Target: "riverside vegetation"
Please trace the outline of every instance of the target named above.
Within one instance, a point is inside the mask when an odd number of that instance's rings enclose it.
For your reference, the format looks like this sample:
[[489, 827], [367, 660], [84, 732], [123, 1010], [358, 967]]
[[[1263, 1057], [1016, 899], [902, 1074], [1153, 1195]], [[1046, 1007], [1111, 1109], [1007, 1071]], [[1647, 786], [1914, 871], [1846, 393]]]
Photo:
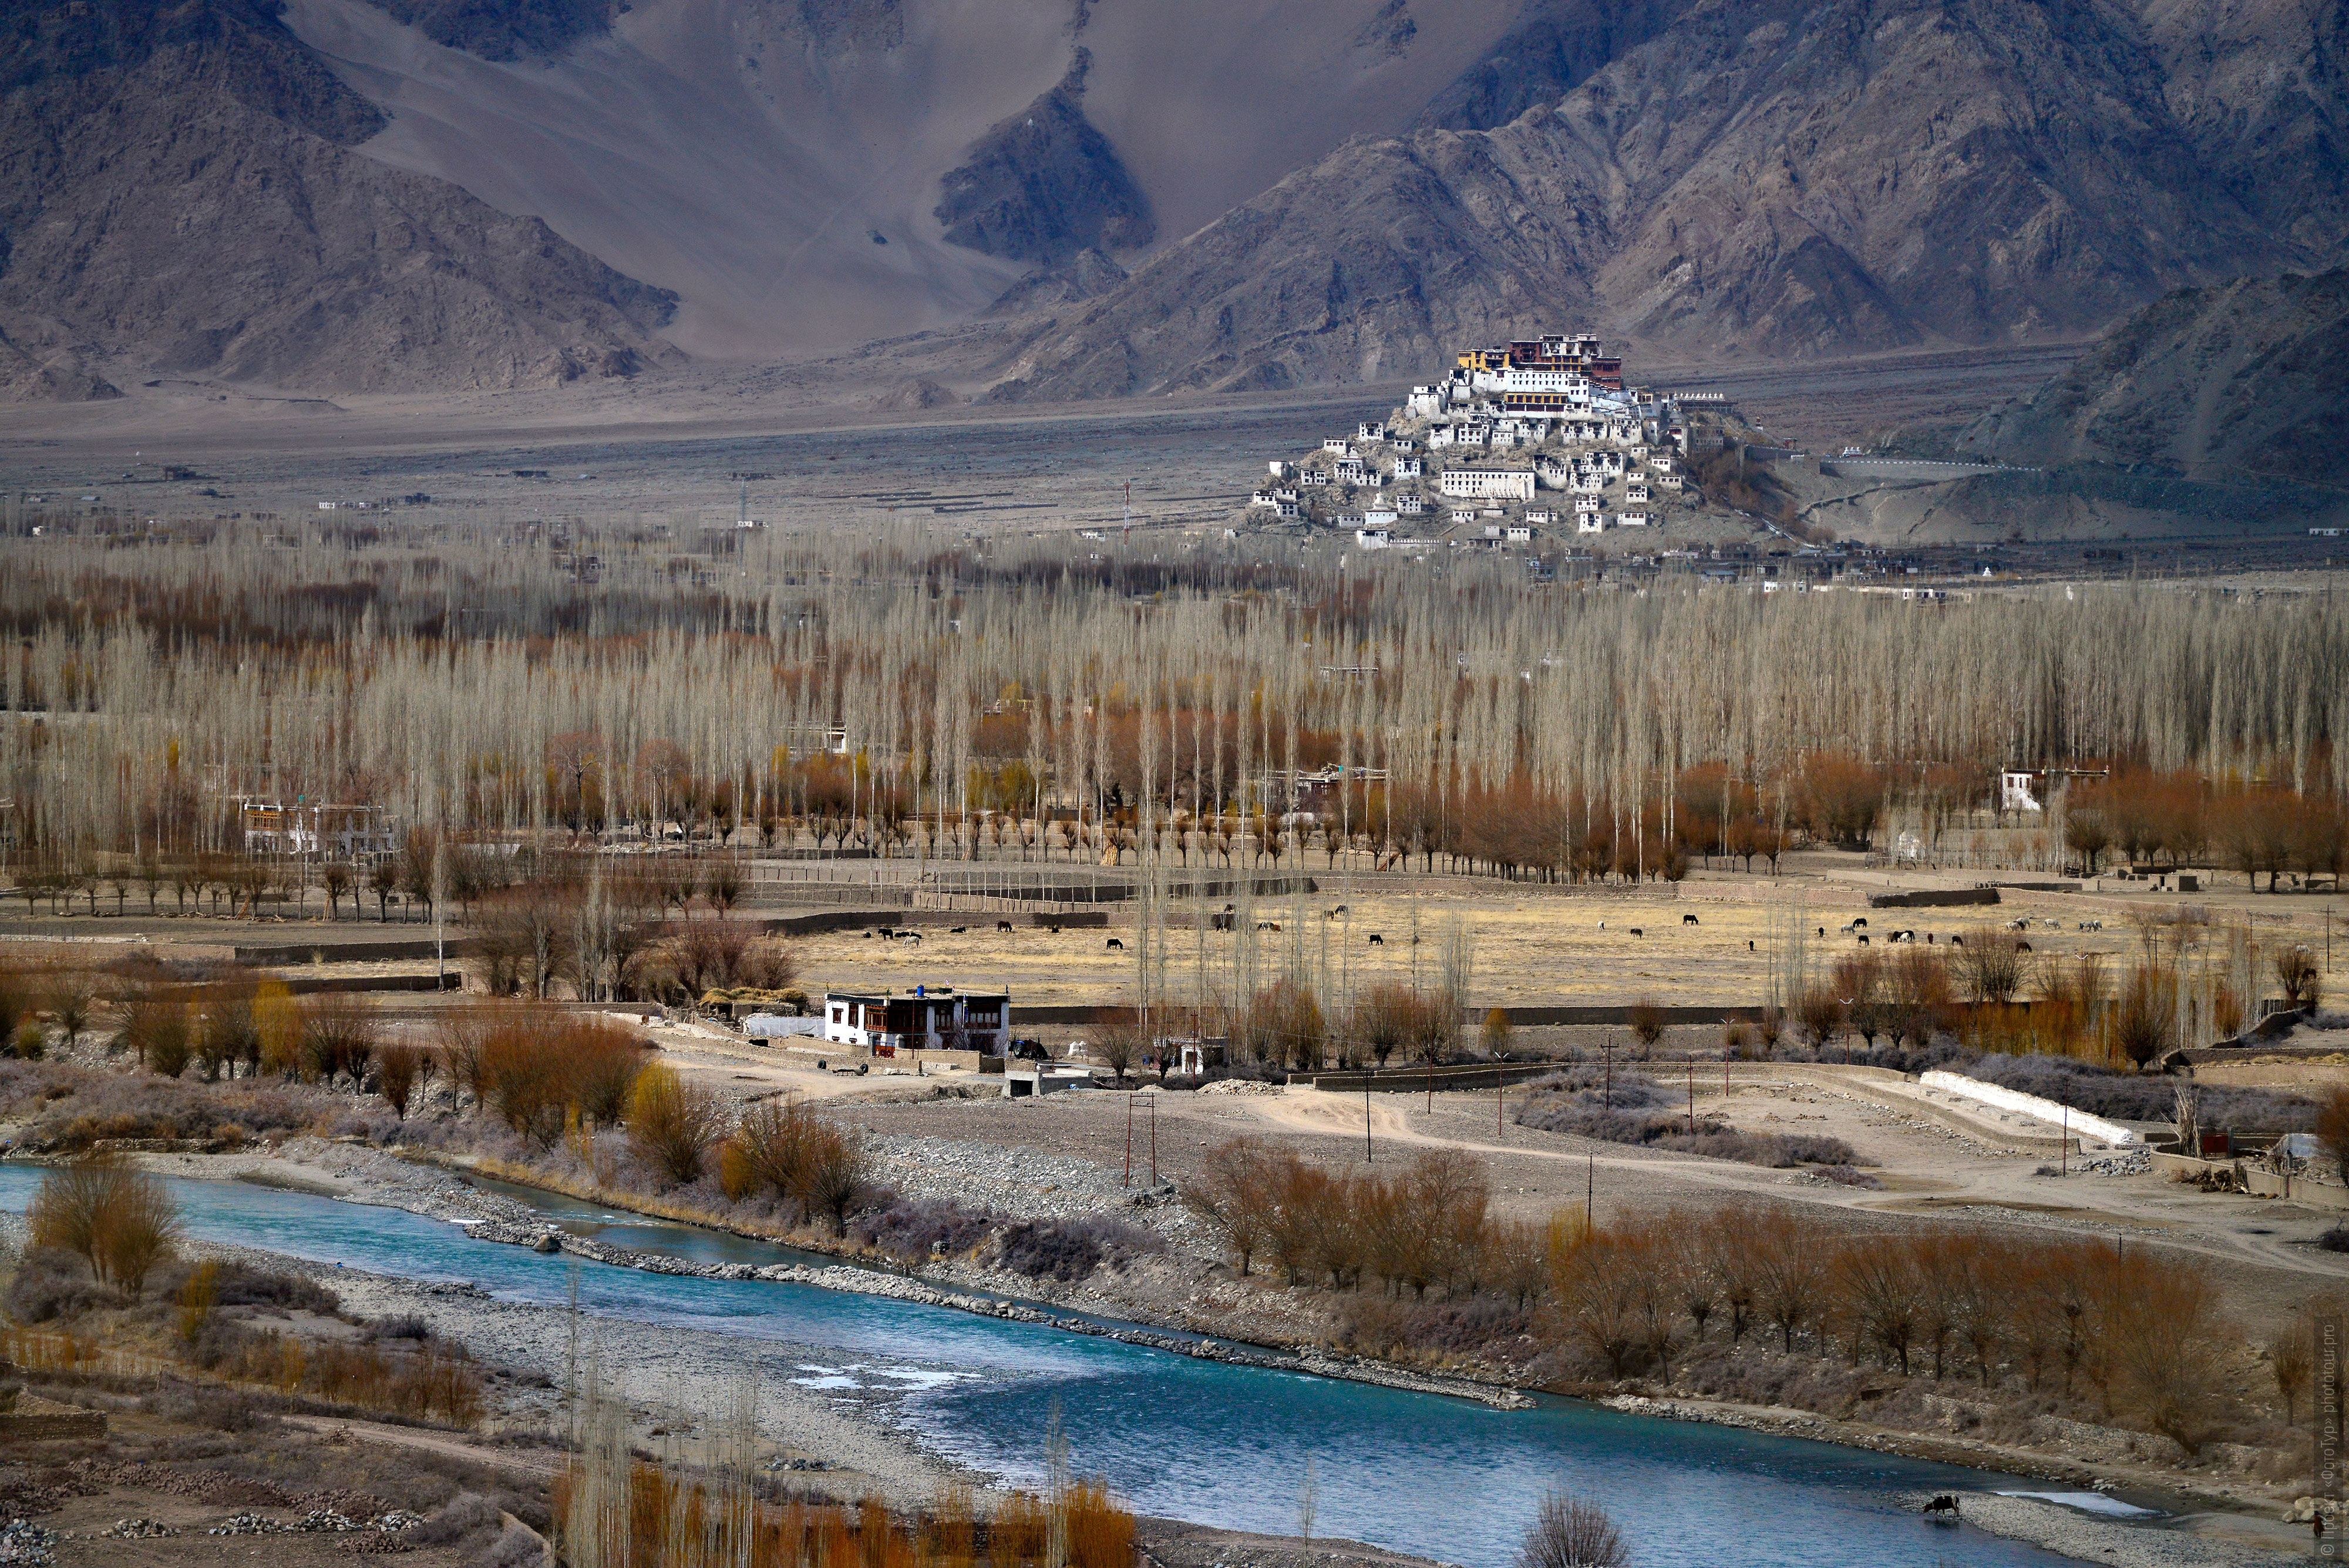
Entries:
[[1195, 1202], [1216, 1220], [1239, 1275], [1267, 1265], [1287, 1287], [1327, 1295], [1340, 1345], [1365, 1354], [1580, 1392], [1666, 1391], [2015, 1445], [2078, 1446], [2082, 1428], [2105, 1428], [2117, 1456], [2272, 1483], [2309, 1475], [2313, 1438], [2302, 1426], [2315, 1315], [2343, 1303], [2326, 1297], [2256, 1348], [2221, 1315], [2215, 1280], [2202, 1263], [2100, 1240], [1995, 1237], [1968, 1231], [1890, 1229], [1776, 1207], [1669, 1213], [1599, 1225], [1577, 1205], [1541, 1226], [1496, 1219], [1478, 1162], [1453, 1151], [1432, 1152], [1392, 1176], [1333, 1173], [1264, 1142], [1237, 1139], [1215, 1150]]

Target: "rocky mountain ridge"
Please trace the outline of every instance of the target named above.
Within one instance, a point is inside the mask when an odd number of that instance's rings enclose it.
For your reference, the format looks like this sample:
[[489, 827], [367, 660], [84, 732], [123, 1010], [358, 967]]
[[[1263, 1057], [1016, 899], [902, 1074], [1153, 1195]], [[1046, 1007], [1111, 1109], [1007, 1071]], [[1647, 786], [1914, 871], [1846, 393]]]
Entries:
[[510, 387], [629, 373], [666, 353], [656, 338], [673, 299], [605, 266], [530, 218], [502, 213], [451, 186], [390, 169], [352, 150], [382, 125], [380, 115], [316, 61], [261, 0], [119, 1], [18, 11], [8, 31], [0, 110], [0, 378], [17, 397], [72, 399], [108, 395], [110, 362], [128, 356], [133, 369], [329, 392]]
[[2226, 13], [2226, 28], [2189, 5], [2001, 0], [1697, 0], [1609, 36], [1617, 52], [1561, 98], [1489, 131], [1425, 126], [1404, 138], [1353, 141], [1135, 268], [1129, 284], [1065, 316], [1009, 372], [1022, 396], [1058, 398], [1371, 379], [1444, 350], [1575, 317], [1653, 348], [1719, 358], [1847, 353], [1910, 346], [2055, 338], [2091, 331], [2178, 286], [2338, 258], [2348, 240], [2341, 8], [2317, 0], [2273, 0]]
[[1144, 11], [1067, 0], [1007, 0], [980, 13], [935, 0], [0, 0], [0, 396], [86, 398], [151, 372], [346, 392], [514, 386], [630, 373], [683, 353], [712, 362], [814, 361], [872, 342], [995, 322], [962, 363], [924, 362], [922, 399], [1057, 400], [1420, 377], [1464, 343], [1567, 326], [1592, 327], [1650, 356], [1713, 361], [2082, 337], [2178, 289], [2338, 266], [2349, 250], [2349, 5], [2326, 0], [1458, 0], [1439, 17], [1411, 0], [1175, 0]]
[[2318, 275], [2239, 280], [2220, 286], [2178, 291], [2134, 316], [2033, 396], [1984, 416], [1956, 434], [1958, 454], [2039, 469], [2095, 463], [2196, 480], [2282, 480], [2313, 485], [2349, 486], [2349, 268]]

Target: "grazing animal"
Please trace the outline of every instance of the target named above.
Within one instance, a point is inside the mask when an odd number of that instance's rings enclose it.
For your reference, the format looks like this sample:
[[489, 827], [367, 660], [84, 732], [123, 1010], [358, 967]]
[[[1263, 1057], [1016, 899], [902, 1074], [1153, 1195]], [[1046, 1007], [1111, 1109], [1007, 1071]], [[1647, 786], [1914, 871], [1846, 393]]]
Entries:
[[1862, 933], [1856, 938], [1859, 945], [1869, 945], [1869, 939], [1868, 935]]
[[1701, 923], [1699, 918], [1692, 914], [1684, 914], [1682, 922], [1684, 926], [1695, 926]]
[[1113, 937], [1106, 940], [1106, 950], [1123, 950], [1123, 944], [1121, 940]]
[[1926, 940], [1928, 945], [1931, 945], [1935, 940], [1935, 934], [1929, 931], [1926, 935]]
[[949, 934], [964, 934], [968, 930], [967, 927], [959, 927], [950, 928]]
[[874, 930], [869, 929], [864, 932], [864, 940], [873, 940], [875, 934]]
[[1838, 934], [1852, 934], [1856, 929], [1853, 925], [1847, 924], [1838, 929]]
[[2021, 952], [2028, 952], [2033, 950], [2032, 946], [2026, 941], [2023, 941], [2016, 944], [2016, 950]]
[[1637, 927], [1628, 928], [1630, 935], [1636, 937], [1642, 937], [1644, 934], [1643, 929]]
[[1049, 927], [1049, 933], [1055, 936], [1061, 934], [1062, 929], [1060, 925], [1055, 924]]
[[1606, 923], [1603, 919], [1599, 922], [1598, 927], [1599, 930], [1604, 931], [1607, 928]]
[[1939, 1493], [1924, 1505], [1921, 1511], [1934, 1517], [1937, 1523], [1955, 1522], [1959, 1516], [1959, 1501], [1953, 1493]]
[[1218, 931], [1228, 931], [1234, 929], [1236, 918], [1233, 913], [1226, 911], [1215, 913], [1211, 917], [1212, 929]]
[[1823, 938], [1826, 935], [1826, 928], [1823, 926], [1816, 929], [1819, 937]]
[[1371, 933], [1368, 940], [1370, 945], [1383, 945], [1383, 939], [1381, 933]]
[[902, 929], [897, 932], [897, 940], [913, 942], [917, 945], [922, 942], [923, 937], [919, 932]]
[[893, 928], [882, 927], [876, 929], [876, 933], [881, 940], [894, 940], [896, 933]]
[[1953, 934], [1951, 940], [1953, 946], [1961, 947], [1964, 945], [1962, 936]]
[[1000, 933], [1008, 933], [1012, 932], [1014, 929], [1012, 923], [1007, 919], [999, 919], [996, 924], [996, 930]]
[[1256, 929], [1259, 931], [1279, 932], [1282, 929], [1278, 923], [1268, 921], [1258, 921]]
[[1753, 940], [1749, 940], [1748, 947], [1750, 952], [1755, 951], [1755, 945]]
[[2019, 931], [2028, 930], [2029, 922], [2027, 919], [2019, 919], [2009, 922], [2010, 929]]
[[1902, 929], [1892, 932], [1889, 940], [1895, 943], [1914, 943], [1916, 935], [1913, 929]]
[[1856, 917], [1852, 924], [1855, 929], [1866, 929], [1868, 925], [1868, 919], [1864, 917]]

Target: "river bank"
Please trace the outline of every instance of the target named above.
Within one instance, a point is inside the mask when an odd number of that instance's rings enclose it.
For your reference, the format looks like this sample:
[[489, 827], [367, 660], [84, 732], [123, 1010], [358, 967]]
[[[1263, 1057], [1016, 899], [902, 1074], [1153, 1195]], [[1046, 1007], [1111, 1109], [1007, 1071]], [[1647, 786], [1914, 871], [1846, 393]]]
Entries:
[[[299, 1149], [289, 1144], [286, 1158], [249, 1162], [243, 1179], [342, 1197], [369, 1192], [378, 1203], [460, 1223], [481, 1239], [534, 1247], [551, 1224], [539, 1210], [464, 1182], [452, 1170], [406, 1166], [378, 1150], [337, 1145]], [[2068, 1491], [2092, 1492], [2097, 1486], [2179, 1496], [2174, 1483], [2157, 1473], [2071, 1465], [1971, 1439], [1941, 1440], [1791, 1412], [1632, 1397], [1604, 1401], [1629, 1414], [1736, 1427], [1906, 1457], [2008, 1472]], [[2232, 1568], [2270, 1560], [2260, 1548], [2274, 1537], [2256, 1517], [2230, 1513], [2229, 1530], [2204, 1535], [2093, 1519], [2052, 1503], [2017, 1509], [2001, 1504], [1970, 1516], [1976, 1526], [2085, 1559], [2157, 1568]], [[1030, 1305], [947, 1288], [925, 1280], [838, 1265], [698, 1265], [565, 1235], [556, 1245], [581, 1258], [655, 1273], [806, 1284], [1078, 1331], [1192, 1355], [1188, 1342], [1120, 1325], [1076, 1324]], [[490, 1355], [561, 1376], [544, 1347], [563, 1345], [569, 1319], [558, 1310], [498, 1302], [460, 1286], [424, 1285], [336, 1271], [336, 1284], [365, 1277], [369, 1310], [412, 1310]], [[926, 1495], [954, 1465], [876, 1407], [843, 1428], [840, 1409], [785, 1414], [772, 1435], [825, 1463], [840, 1465], [892, 1498]], [[645, 1434], [666, 1423], [661, 1412], [694, 1403], [660, 1395], [662, 1387], [698, 1389], [704, 1404], [711, 1379], [740, 1376], [745, 1347], [729, 1335], [664, 1328], [661, 1348], [632, 1342], [618, 1353], [612, 1374], [628, 1386]], [[1278, 1359], [1281, 1368], [1406, 1387], [1372, 1369]], [[224, 1163], [235, 1157], [173, 1157], [158, 1164]], [[2204, 1496], [2181, 1502], [2240, 1506], [2251, 1501]], [[856, 1439], [879, 1431], [884, 1452]], [[2051, 1516], [2064, 1527], [2060, 1541], [2046, 1527]], [[1243, 1352], [1237, 1365], [1266, 1365]]]

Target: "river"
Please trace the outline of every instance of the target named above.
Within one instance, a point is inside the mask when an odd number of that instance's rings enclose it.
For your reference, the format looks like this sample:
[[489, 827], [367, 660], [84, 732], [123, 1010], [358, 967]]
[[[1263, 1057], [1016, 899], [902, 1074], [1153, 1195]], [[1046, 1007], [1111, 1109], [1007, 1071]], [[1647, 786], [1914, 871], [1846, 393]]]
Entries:
[[[1077, 1472], [1102, 1477], [1138, 1511], [1233, 1529], [1295, 1533], [1309, 1457], [1318, 1501], [1315, 1534], [1349, 1537], [1476, 1568], [1505, 1568], [1546, 1487], [1600, 1500], [1622, 1527], [1642, 1568], [1937, 1568], [1940, 1564], [2054, 1566], [2073, 1560], [1972, 1531], [1940, 1529], [1890, 1505], [1893, 1491], [2011, 1490], [2008, 1477], [1724, 1428], [1638, 1417], [1557, 1398], [1523, 1411], [1259, 1367], [1235, 1366], [1038, 1325], [801, 1285], [659, 1275], [472, 1240], [460, 1227], [396, 1210], [233, 1183], [171, 1181], [189, 1236], [419, 1281], [468, 1281], [503, 1299], [561, 1305], [576, 1273], [582, 1312], [620, 1324], [676, 1324], [762, 1341], [769, 1366], [810, 1388], [833, 1388], [916, 1431], [931, 1448], [983, 1469], [1027, 1482], [1038, 1477], [1048, 1411], [1058, 1401]], [[784, 1262], [782, 1249], [552, 1199], [540, 1202], [559, 1221], [617, 1244], [711, 1261]], [[22, 1212], [43, 1173], [0, 1165], [0, 1207]]]

